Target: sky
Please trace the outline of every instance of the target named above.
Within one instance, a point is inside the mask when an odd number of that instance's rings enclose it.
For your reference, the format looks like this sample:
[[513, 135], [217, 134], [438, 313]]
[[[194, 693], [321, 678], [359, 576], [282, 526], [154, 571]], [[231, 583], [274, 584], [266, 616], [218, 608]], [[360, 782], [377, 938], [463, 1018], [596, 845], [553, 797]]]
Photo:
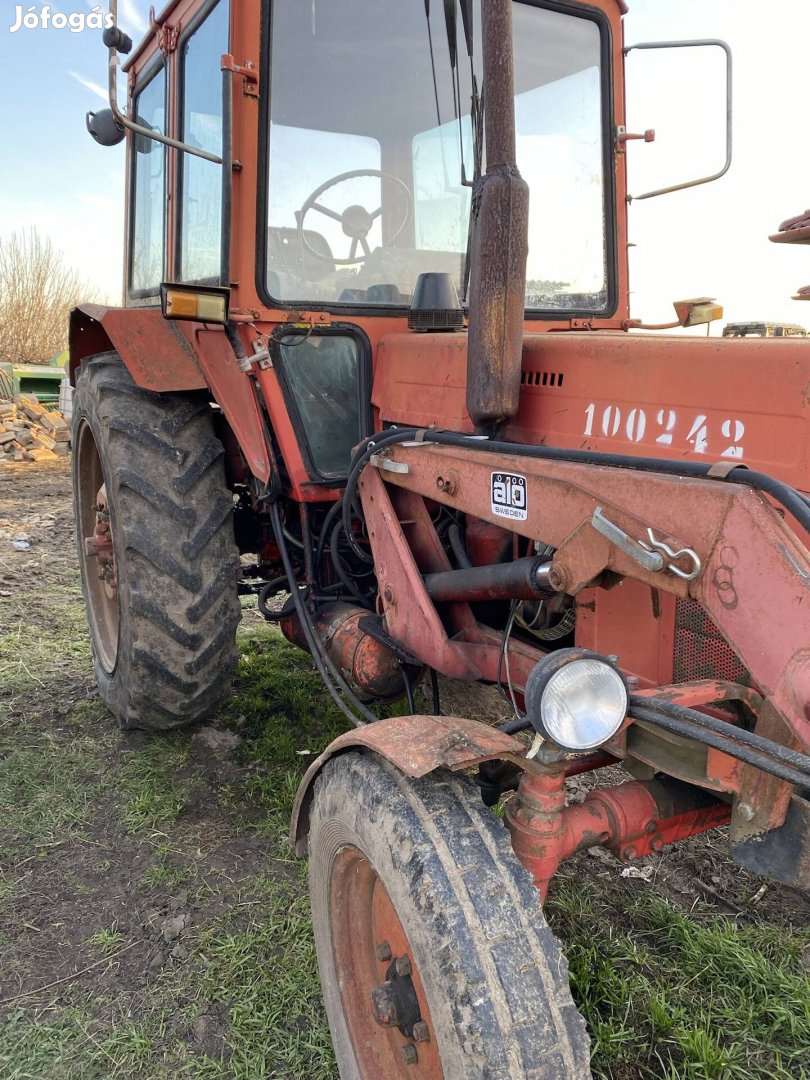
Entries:
[[[773, 319], [810, 325], [810, 305], [789, 299], [800, 286], [810, 283], [810, 247], [771, 244], [767, 238], [784, 219], [810, 208], [810, 140], [806, 135], [807, 69], [806, 50], [810, 35], [810, 5], [801, 0], [661, 0], [632, 0], [625, 21], [626, 42], [723, 37], [734, 54], [733, 159], [729, 174], [712, 184], [630, 205], [631, 315], [649, 323], [671, 319], [671, 301], [699, 296], [717, 297], [728, 321]], [[10, 29], [20, 20], [16, 1], [0, 0], [0, 104], [4, 142], [0, 154], [0, 236], [35, 225], [90, 284], [112, 302], [119, 302], [123, 246], [124, 148], [101, 148], [85, 131], [85, 113], [105, 108], [106, 52], [97, 29]], [[631, 53], [627, 60], [628, 127], [632, 132], [656, 129], [656, 141], [629, 143], [630, 192], [635, 194], [716, 171], [725, 159], [725, 71], [722, 51], [713, 48]], [[149, 0], [119, 0], [121, 25], [138, 41], [146, 29]], [[20, 5], [22, 15], [33, 9], [87, 16], [100, 5], [91, 0], [61, 0], [57, 3]]]

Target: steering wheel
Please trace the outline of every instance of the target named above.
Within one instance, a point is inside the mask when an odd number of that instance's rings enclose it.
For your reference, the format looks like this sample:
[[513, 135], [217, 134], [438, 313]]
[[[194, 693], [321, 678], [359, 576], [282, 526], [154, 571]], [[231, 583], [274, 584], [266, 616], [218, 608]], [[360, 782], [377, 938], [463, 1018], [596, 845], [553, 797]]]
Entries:
[[[307, 242], [303, 220], [312, 209], [340, 223], [344, 234], [352, 241], [347, 258], [333, 257], [334, 262], [348, 265], [360, 262], [371, 254], [367, 239], [375, 220], [384, 212], [382, 204], [372, 212], [357, 204], [348, 206], [341, 214], [321, 204], [317, 201], [324, 192], [346, 181], [367, 176], [393, 181], [401, 191], [394, 199], [404, 202], [404, 213], [398, 228], [387, 240], [384, 246], [391, 244], [402, 232], [411, 219], [413, 204], [411, 192], [405, 183], [395, 175], [375, 169], [360, 169], [336, 174], [314, 190], [295, 214], [300, 241], [309, 254], [323, 260], [327, 258], [323, 253], [316, 250]], [[362, 249], [362, 255], [357, 255], [358, 244]]]

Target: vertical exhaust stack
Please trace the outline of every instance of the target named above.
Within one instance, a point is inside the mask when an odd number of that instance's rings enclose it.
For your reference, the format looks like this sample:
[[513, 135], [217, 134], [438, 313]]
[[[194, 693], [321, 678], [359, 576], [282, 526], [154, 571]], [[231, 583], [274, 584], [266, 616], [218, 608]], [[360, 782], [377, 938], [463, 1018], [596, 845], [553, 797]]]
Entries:
[[468, 411], [479, 432], [491, 432], [515, 414], [519, 403], [528, 234], [529, 185], [520, 177], [515, 158], [514, 70], [512, 34], [512, 0], [482, 0], [483, 85], [487, 170], [473, 194], [473, 222], [466, 402]]

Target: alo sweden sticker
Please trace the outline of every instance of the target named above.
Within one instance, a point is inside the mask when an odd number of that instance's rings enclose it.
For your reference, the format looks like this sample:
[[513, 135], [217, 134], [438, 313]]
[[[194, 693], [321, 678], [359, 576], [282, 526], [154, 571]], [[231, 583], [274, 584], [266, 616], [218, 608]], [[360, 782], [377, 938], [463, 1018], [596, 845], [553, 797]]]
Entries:
[[500, 517], [523, 521], [527, 519], [527, 495], [526, 478], [521, 475], [494, 471], [491, 475], [491, 512]]

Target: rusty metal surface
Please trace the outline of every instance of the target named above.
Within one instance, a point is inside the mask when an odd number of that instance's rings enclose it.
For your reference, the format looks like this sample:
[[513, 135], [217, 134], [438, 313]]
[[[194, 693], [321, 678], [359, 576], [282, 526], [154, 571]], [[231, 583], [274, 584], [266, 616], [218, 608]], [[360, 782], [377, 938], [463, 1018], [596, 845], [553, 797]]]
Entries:
[[797, 795], [792, 795], [785, 820], [782, 826], [763, 835], [738, 841], [731, 846], [732, 858], [753, 873], [764, 875], [794, 887], [810, 892], [810, 801]]
[[[382, 642], [369, 635], [360, 624], [362, 620], [370, 617], [367, 610], [342, 601], [320, 605], [314, 617], [314, 627], [333, 662], [363, 694], [383, 699], [401, 697], [404, 693], [403, 677], [397, 656]], [[308, 645], [296, 613], [292, 614], [279, 621], [279, 626], [287, 639], [308, 652]]]
[[206, 388], [207, 384], [186, 334], [191, 332], [164, 318], [159, 308], [136, 308], [126, 309], [87, 304], [75, 309], [71, 314], [69, 332], [70, 378], [75, 383], [75, 370], [84, 357], [111, 350], [118, 352], [136, 383], [143, 388], [163, 392]]
[[495, 758], [515, 762], [524, 767], [533, 767], [524, 758], [525, 747], [510, 736], [479, 722], [467, 718], [423, 715], [412, 715], [387, 719], [345, 733], [332, 742], [325, 752], [309, 767], [298, 789], [292, 813], [291, 838], [297, 852], [303, 856], [309, 825], [309, 808], [312, 784], [327, 760], [336, 754], [351, 749], [363, 748], [375, 752], [389, 761], [408, 777], [418, 778], [442, 767], [457, 771]]
[[577, 851], [596, 846], [606, 846], [625, 862], [657, 852], [667, 845], [727, 823], [731, 814], [731, 806], [716, 800], [700, 789], [671, 780], [644, 782], [630, 781], [611, 788], [590, 790], [582, 804], [565, 806], [564, 772], [559, 770], [539, 775], [524, 773], [520, 779], [517, 795], [506, 803], [505, 816], [516, 855], [533, 876], [536, 885], [544, 899], [550, 882], [562, 861]]
[[352, 1046], [362, 1080], [381, 1078], [388, 1080], [440, 1080], [444, 1076], [430, 1008], [411, 943], [382, 880], [359, 849], [347, 846], [337, 853], [330, 872], [329, 913], [335, 969], [347, 1034]]
[[[504, 432], [507, 440], [566, 448], [705, 462], [743, 460], [753, 469], [761, 470], [804, 490], [810, 473], [810, 398], [807, 392], [806, 339], [731, 339], [619, 333], [537, 333], [535, 323], [524, 337], [522, 386], [518, 411]], [[465, 334], [412, 336], [397, 334], [381, 340], [375, 367], [373, 401], [385, 421], [468, 433], [473, 428], [465, 404]], [[738, 416], [745, 429], [736, 446], [722, 432], [740, 430], [725, 423]], [[678, 406], [672, 405], [672, 371], [678, 371]], [[699, 416], [700, 443], [690, 433]]]
[[515, 154], [515, 122], [511, 0], [490, 0], [482, 5], [483, 93], [486, 103], [485, 114], [487, 170], [473, 192], [471, 261], [466, 396], [467, 411], [475, 424], [484, 427], [516, 415], [519, 403], [529, 217], [529, 188], [518, 172]]
[[755, 716], [763, 706], [763, 697], [749, 686], [726, 680], [709, 678], [707, 679], [694, 679], [672, 685], [634, 691], [636, 696], [658, 698], [674, 704], [691, 707], [716, 703], [739, 701], [746, 705]]
[[[555, 565], [568, 591], [576, 592], [597, 573], [606, 569], [675, 596], [689, 596], [701, 604], [752, 676], [753, 682], [784, 717], [790, 731], [802, 747], [810, 747], [810, 722], [803, 705], [810, 697], [810, 630], [810, 604], [806, 603], [810, 569], [810, 553], [786, 522], [761, 495], [743, 486], [601, 466], [598, 470], [587, 464], [502, 455], [425, 444], [393, 447], [391, 457], [408, 466], [408, 473], [388, 473], [386, 482], [436, 499], [436, 477], [453, 468], [460, 478], [456, 494], [438, 499], [455, 508], [556, 547]], [[669, 542], [696, 550], [704, 569], [696, 581], [688, 582], [667, 573], [647, 570], [597, 532], [590, 523], [596, 505], [629, 536], [642, 538], [648, 525]], [[526, 477], [526, 520], [499, 519], [493, 512], [490, 492], [493, 467]]]

